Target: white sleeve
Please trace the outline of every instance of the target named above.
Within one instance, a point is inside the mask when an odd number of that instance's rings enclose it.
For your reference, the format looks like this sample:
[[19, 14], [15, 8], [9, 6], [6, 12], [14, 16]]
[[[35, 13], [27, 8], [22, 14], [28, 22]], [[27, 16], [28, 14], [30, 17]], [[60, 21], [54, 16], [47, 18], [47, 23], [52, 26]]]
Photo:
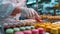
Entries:
[[14, 9], [15, 7], [15, 5], [10, 3], [11, 2], [2, 2], [0, 5], [0, 18], [6, 18], [4, 17], [9, 16]]
[[3, 0], [3, 2], [10, 2], [16, 4], [17, 4], [17, 0]]

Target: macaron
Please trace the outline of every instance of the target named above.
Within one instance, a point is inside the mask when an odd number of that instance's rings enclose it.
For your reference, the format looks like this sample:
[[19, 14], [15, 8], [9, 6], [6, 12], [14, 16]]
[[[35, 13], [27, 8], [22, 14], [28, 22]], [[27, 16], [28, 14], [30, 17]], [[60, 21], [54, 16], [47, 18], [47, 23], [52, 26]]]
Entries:
[[20, 31], [24, 31], [25, 29], [25, 27], [20, 27]]
[[31, 30], [31, 27], [27, 26], [26, 27], [25, 26], [26, 30]]
[[26, 30], [25, 29], [24, 34], [32, 34], [32, 31], [28, 30]]
[[19, 28], [16, 28], [12, 29], [16, 32], [21, 30]]
[[21, 25], [21, 23], [17, 23], [17, 25], [15, 26], [20, 27]]
[[14, 34], [14, 30], [12, 29], [7, 29], [6, 32], [6, 34]]
[[16, 27], [18, 23], [14, 23], [14, 24]]
[[4, 23], [4, 28], [8, 28], [8, 26], [9, 28], [8, 23]]
[[22, 32], [15, 32], [15, 34], [25, 34]]
[[29, 26], [32, 28], [30, 29], [35, 29], [35, 27], [33, 26]]
[[21, 27], [24, 27], [25, 26], [25, 22], [21, 22]]
[[39, 30], [37, 29], [32, 29], [32, 34], [39, 34]]
[[44, 29], [42, 28], [38, 28], [39, 32], [39, 34], [44, 34]]
[[9, 26], [12, 28], [14, 28], [14, 24], [13, 23], [9, 23]]

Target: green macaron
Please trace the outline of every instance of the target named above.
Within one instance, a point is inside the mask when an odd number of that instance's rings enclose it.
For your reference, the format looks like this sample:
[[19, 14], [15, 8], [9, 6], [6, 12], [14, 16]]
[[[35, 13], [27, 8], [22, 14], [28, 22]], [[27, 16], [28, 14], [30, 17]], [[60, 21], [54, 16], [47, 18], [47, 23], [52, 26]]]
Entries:
[[31, 30], [31, 27], [27, 26], [26, 27], [25, 26], [26, 30]]
[[18, 28], [13, 28], [13, 30], [16, 32], [21, 30]]
[[35, 27], [33, 26], [29, 26], [32, 28], [30, 29], [35, 29]]
[[25, 29], [25, 27], [20, 27], [20, 31], [24, 31]]
[[6, 32], [6, 34], [13, 34], [14, 32], [14, 30], [12, 29], [7, 29]]

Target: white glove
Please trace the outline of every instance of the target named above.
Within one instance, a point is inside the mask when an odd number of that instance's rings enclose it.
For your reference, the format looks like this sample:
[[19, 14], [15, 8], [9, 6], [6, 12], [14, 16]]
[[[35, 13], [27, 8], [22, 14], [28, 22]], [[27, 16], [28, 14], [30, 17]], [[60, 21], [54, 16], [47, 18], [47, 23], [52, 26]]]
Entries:
[[21, 15], [25, 17], [30, 18], [38, 17], [38, 13], [34, 10], [35, 9], [23, 7], [19, 9], [21, 9]]
[[[18, 17], [17, 20], [19, 19], [19, 16], [21, 17], [25, 17], [25, 18], [35, 18], [35, 17], [39, 17], [38, 13], [33, 9], [32, 8], [26, 8], [26, 7], [18, 7], [14, 10], [18, 12], [20, 11], [20, 15], [19, 14], [16, 15], [16, 17]], [[19, 16], [17, 16], [17, 15], [19, 15]], [[20, 16], [21, 15], [21, 16]]]

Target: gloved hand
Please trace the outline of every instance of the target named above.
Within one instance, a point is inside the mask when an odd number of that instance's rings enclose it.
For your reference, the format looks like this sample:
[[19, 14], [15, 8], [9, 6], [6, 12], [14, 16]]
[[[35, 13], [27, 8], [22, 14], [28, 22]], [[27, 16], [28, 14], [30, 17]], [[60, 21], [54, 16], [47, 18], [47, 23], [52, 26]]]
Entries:
[[33, 18], [36, 17], [34, 16], [39, 17], [38, 13], [33, 9], [31, 8], [22, 7], [20, 8], [21, 10], [21, 15], [27, 18]]
[[20, 13], [22, 15], [17, 18], [19, 19], [19, 17], [21, 17], [21, 16], [27, 18], [32, 18], [39, 17], [38, 13], [33, 9], [32, 8], [22, 7], [16, 7], [16, 8], [13, 12], [12, 14], [14, 15], [15, 13], [15, 15]]

